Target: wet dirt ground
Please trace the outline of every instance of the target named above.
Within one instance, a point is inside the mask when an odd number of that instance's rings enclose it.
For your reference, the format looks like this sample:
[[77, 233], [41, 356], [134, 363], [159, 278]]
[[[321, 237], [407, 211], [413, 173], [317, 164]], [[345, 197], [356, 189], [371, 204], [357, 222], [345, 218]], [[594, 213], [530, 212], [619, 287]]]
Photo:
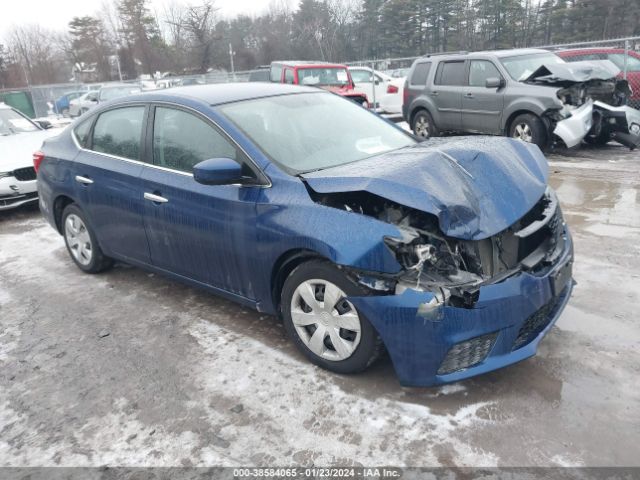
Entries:
[[441, 388], [401, 389], [387, 358], [360, 376], [337, 376], [310, 365], [290, 344], [279, 321], [147, 272], [122, 265], [100, 276], [83, 275], [69, 260], [62, 240], [31, 207], [0, 214], [0, 466], [83, 466], [282, 465], [535, 466], [576, 466], [639, 465], [640, 409], [640, 154], [612, 146], [550, 155], [551, 183], [557, 190], [576, 243], [575, 277], [577, 284], [571, 303], [540, 347], [538, 356], [500, 371]]

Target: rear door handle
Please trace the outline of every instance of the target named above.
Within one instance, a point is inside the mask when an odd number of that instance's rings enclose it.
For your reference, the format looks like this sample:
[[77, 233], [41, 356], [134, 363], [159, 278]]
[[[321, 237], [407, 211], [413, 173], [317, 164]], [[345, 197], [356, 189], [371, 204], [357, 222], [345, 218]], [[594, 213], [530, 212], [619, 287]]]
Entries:
[[75, 175], [75, 180], [80, 183], [84, 185], [89, 185], [94, 183], [94, 181], [92, 179], [78, 175], [76, 177]]
[[144, 198], [151, 201], [155, 203], [167, 203], [168, 201], [169, 200], [161, 196], [146, 192], [144, 194]]
[[471, 93], [468, 93], [464, 96], [467, 98], [472, 98], [475, 96]]
[[439, 92], [437, 91], [432, 91], [431, 94], [431, 96], [438, 96], [439, 94]]

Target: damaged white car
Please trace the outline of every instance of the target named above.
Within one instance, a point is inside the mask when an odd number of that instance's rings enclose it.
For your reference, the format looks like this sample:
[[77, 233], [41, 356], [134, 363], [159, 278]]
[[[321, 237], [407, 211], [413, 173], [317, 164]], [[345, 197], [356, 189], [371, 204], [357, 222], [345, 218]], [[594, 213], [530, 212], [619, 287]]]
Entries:
[[632, 92], [627, 81], [615, 78], [620, 72], [619, 68], [609, 60], [568, 63], [551, 51], [532, 49], [520, 49], [486, 52], [428, 55], [415, 61], [409, 73], [405, 87], [403, 115], [417, 137], [428, 138], [447, 132], [465, 132], [508, 136], [536, 144], [543, 150], [556, 144], [572, 148], [581, 144], [583, 140], [601, 145], [613, 139], [633, 149], [640, 143], [640, 112], [625, 105]]

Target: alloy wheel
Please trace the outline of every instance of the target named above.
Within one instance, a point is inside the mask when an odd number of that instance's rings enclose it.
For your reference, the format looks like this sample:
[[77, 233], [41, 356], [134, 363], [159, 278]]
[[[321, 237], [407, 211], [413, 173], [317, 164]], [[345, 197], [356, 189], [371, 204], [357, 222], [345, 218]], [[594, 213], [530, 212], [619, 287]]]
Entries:
[[520, 123], [515, 126], [514, 131], [512, 137], [530, 143], [533, 141], [533, 136], [531, 128], [528, 124], [524, 123]]
[[419, 116], [416, 120], [415, 125], [415, 133], [418, 137], [425, 138], [430, 138], [430, 127], [429, 122], [427, 118], [423, 116]]
[[66, 217], [65, 226], [65, 237], [70, 251], [73, 256], [81, 265], [86, 266], [91, 262], [93, 254], [92, 244], [90, 236], [85, 224], [81, 218], [74, 214], [70, 214]]
[[354, 306], [346, 300], [346, 294], [334, 284], [325, 280], [311, 279], [301, 283], [294, 292], [291, 302], [291, 318], [297, 334], [304, 344], [316, 355], [326, 360], [337, 361], [345, 360], [353, 355], [361, 339], [361, 325], [359, 316]]

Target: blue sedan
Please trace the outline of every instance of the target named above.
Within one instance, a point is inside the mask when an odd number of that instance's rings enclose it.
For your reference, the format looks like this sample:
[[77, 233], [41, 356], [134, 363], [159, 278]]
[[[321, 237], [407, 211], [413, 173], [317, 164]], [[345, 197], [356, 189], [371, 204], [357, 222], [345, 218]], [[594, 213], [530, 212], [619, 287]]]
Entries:
[[116, 260], [144, 268], [205, 289], [263, 312], [280, 316], [292, 341], [314, 364], [338, 373], [362, 372], [387, 349], [402, 385], [423, 386], [457, 381], [531, 357], [571, 297], [573, 245], [554, 192], [548, 187], [548, 165], [538, 147], [508, 138], [461, 138], [420, 143], [401, 129], [346, 99], [319, 89], [286, 85], [253, 83], [186, 87], [122, 98], [100, 106], [48, 141], [34, 156], [42, 212], [64, 239], [71, 258], [82, 271], [93, 274], [110, 268]]

